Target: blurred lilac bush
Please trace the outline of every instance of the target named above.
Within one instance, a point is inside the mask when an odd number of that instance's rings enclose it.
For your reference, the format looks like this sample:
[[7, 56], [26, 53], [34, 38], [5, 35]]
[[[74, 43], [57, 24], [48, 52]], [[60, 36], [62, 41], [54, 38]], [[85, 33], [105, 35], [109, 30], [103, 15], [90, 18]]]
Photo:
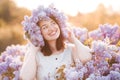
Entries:
[[[85, 45], [90, 47], [91, 48], [92, 60], [91, 60], [84, 64], [80, 63], [82, 62], [78, 60], [75, 61], [76, 64], [68, 65], [62, 65], [58, 70], [56, 74], [57, 75], [59, 75], [58, 80], [120, 80], [120, 26], [116, 25], [113, 26], [109, 24], [105, 24], [103, 25], [99, 25], [98, 29], [88, 32], [89, 31], [85, 28], [74, 28], [73, 31], [76, 37]], [[3, 80], [18, 80], [20, 68], [21, 68], [24, 57], [24, 55], [26, 51], [26, 46], [20, 45], [11, 45], [13, 46], [8, 46], [4, 52], [2, 54], [1, 52], [0, 61], [0, 75]]]
[[12, 46], [8, 46], [5, 51], [1, 53], [0, 60], [0, 77], [1, 79], [0, 80], [18, 80], [19, 76], [19, 72], [23, 62], [25, 51], [25, 49], [26, 51], [25, 46], [19, 45], [10, 45]]

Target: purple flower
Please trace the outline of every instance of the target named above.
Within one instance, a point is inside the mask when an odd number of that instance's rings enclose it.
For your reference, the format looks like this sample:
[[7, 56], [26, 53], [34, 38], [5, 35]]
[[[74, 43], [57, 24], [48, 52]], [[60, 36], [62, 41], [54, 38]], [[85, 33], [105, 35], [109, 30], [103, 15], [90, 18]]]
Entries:
[[[41, 33], [39, 32], [36, 33], [36, 31], [40, 31], [40, 29], [37, 25], [36, 23], [41, 20], [45, 17], [51, 17], [51, 16], [55, 18], [63, 33], [65, 39], [67, 37], [66, 33], [68, 33], [64, 30], [66, 26], [67, 28], [66, 19], [67, 19], [66, 16], [62, 13], [61, 13], [56, 9], [52, 7], [45, 8], [42, 6], [41, 6], [37, 9], [33, 10], [32, 15], [29, 17], [25, 16], [24, 21], [23, 20], [22, 24], [24, 27], [25, 33], [27, 33], [27, 35], [25, 35], [26, 37], [27, 38], [34, 44], [32, 45], [35, 45], [37, 47], [44, 46], [44, 40]], [[40, 39], [38, 36], [38, 35], [42, 37]], [[29, 36], [30, 37], [27, 37], [28, 34]]]
[[101, 31], [104, 35], [106, 37], [107, 37], [111, 38], [113, 34], [117, 31], [118, 27], [117, 25], [111, 26], [113, 25], [107, 24], [103, 24], [105, 25], [99, 25], [99, 27]]
[[77, 80], [79, 78], [79, 74], [76, 70], [75, 67], [70, 67], [68, 70], [67, 68], [64, 70], [65, 74], [66, 80]]
[[120, 54], [116, 56], [116, 60], [114, 60], [118, 63], [120, 63]]
[[110, 75], [110, 80], [120, 80], [120, 73], [115, 71], [110, 71], [109, 77]]
[[15, 71], [12, 73], [16, 76], [12, 79], [15, 80], [19, 80], [19, 76], [20, 72], [19, 71]]
[[9, 77], [6, 76], [2, 79], [5, 80], [10, 80]]
[[95, 29], [97, 30], [94, 30], [88, 33], [89, 37], [94, 39], [95, 40], [103, 40], [104, 39], [104, 35], [99, 29]]
[[[26, 46], [24, 45], [25, 46], [19, 45], [10, 45], [12, 46], [8, 46], [4, 52], [0, 54], [2, 55], [0, 57], [2, 58], [2, 62], [0, 64], [0, 75], [2, 75], [2, 78], [6, 79], [4, 80], [9, 80], [14, 78], [10, 75], [15, 75], [15, 76], [18, 74], [13, 74], [14, 72], [12, 71], [19, 71], [21, 66], [22, 66], [22, 58], [23, 58], [26, 51]], [[17, 79], [15, 78], [15, 80], [19, 80]]]
[[0, 74], [1, 74], [7, 71], [8, 65], [6, 62], [2, 62], [1, 64], [0, 62]]
[[114, 63], [113, 65], [112, 63], [111, 70], [117, 71], [116, 70], [119, 72], [120, 70], [120, 63]]
[[94, 49], [95, 54], [99, 56], [103, 56], [105, 50], [106, 52], [107, 48], [107, 44], [102, 41], [98, 40], [100, 41], [94, 41], [92, 42], [92, 46], [91, 47], [93, 51]]
[[78, 39], [82, 42], [85, 42], [83, 41], [87, 40], [88, 36], [88, 30], [85, 28], [81, 28], [75, 27], [74, 29], [73, 27], [73, 32]]

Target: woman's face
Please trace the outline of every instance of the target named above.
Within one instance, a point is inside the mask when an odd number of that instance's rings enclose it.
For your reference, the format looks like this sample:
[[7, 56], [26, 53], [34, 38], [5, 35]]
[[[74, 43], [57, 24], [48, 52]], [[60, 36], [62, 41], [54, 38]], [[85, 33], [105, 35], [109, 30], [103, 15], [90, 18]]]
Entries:
[[60, 29], [58, 25], [53, 19], [49, 18], [49, 19], [41, 21], [38, 23], [40, 27], [42, 34], [44, 38], [44, 39], [48, 41], [55, 40], [59, 37], [60, 33]]

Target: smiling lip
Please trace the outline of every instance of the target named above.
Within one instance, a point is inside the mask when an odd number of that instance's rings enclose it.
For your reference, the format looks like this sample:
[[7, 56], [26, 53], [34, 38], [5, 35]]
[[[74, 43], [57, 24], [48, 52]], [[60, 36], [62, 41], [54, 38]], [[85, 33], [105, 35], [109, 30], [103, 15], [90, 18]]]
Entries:
[[51, 36], [55, 35], [57, 32], [57, 30], [54, 31], [48, 34]]

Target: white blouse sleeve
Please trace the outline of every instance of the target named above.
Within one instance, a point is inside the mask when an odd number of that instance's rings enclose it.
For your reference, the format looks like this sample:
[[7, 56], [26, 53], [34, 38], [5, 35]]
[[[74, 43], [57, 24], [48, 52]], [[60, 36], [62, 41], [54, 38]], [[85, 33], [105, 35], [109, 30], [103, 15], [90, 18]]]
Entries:
[[20, 71], [20, 79], [25, 80], [34, 80], [36, 76], [37, 65], [36, 62], [36, 54], [38, 50], [38, 48], [33, 45], [31, 44], [33, 43], [29, 43], [28, 47], [27, 45], [28, 48], [26, 49], [28, 49], [25, 55], [24, 61], [22, 67]]
[[72, 52], [73, 50], [72, 54], [73, 52], [73, 56], [74, 62], [76, 59], [80, 59], [84, 64], [87, 60], [88, 62], [92, 57], [91, 52], [90, 54], [91, 51], [89, 47], [84, 45], [85, 44], [83, 44], [77, 39], [75, 39], [75, 41], [74, 46]]

